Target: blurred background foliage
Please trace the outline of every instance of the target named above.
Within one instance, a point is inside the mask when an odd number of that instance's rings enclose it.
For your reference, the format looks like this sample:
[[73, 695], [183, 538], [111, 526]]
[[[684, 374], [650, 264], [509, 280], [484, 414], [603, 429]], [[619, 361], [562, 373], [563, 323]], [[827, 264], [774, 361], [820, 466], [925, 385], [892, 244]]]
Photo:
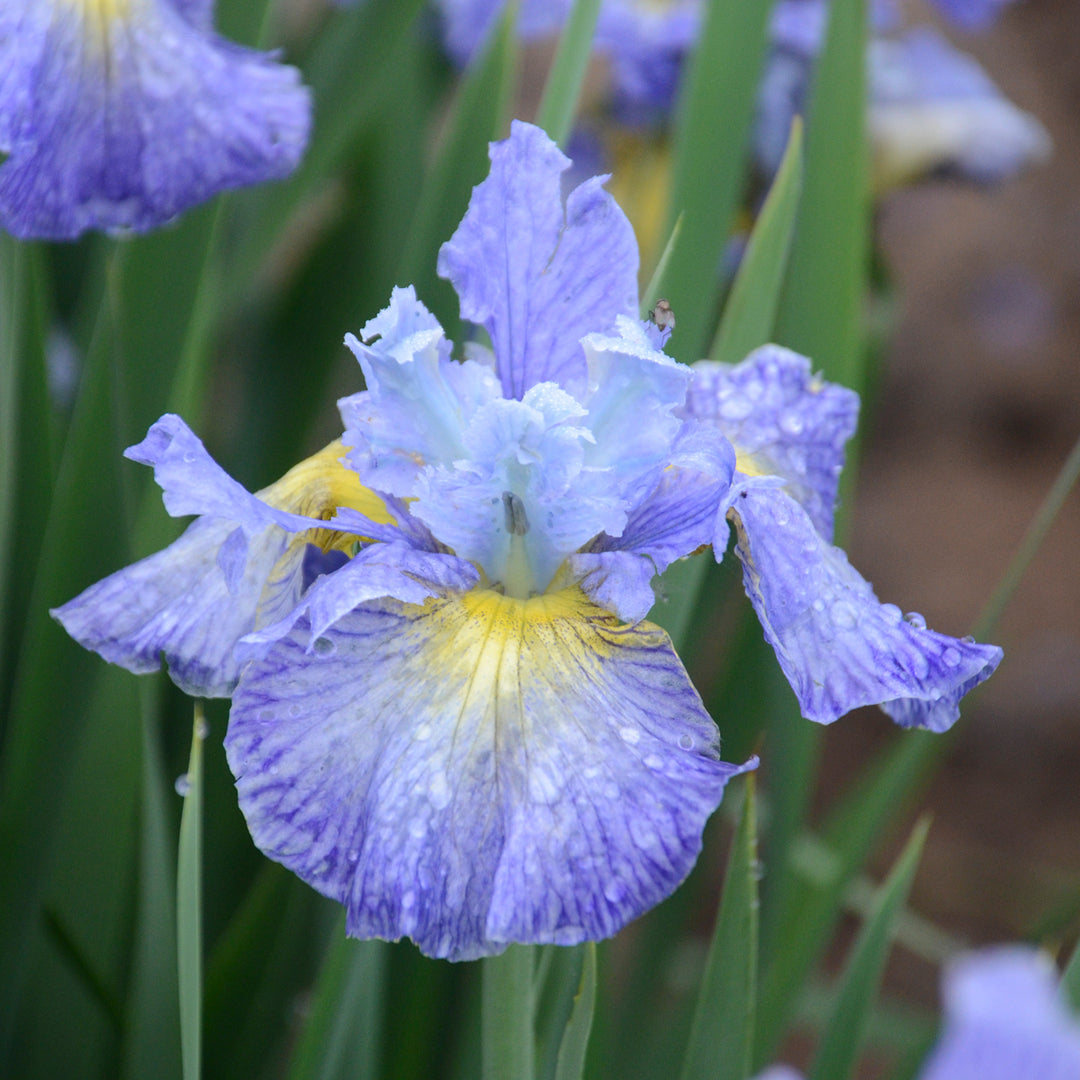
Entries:
[[[1080, 911], [1077, 775], [1080, 650], [1073, 499], [996, 635], [1033, 673], [997, 675], [947, 738], [901, 732], [869, 713], [823, 732], [801, 718], [745, 602], [732, 564], [680, 563], [669, 572], [653, 617], [670, 631], [723, 734], [726, 760], [762, 753], [761, 776], [733, 787], [684, 888], [616, 938], [595, 948], [522, 950], [484, 968], [426, 960], [409, 943], [347, 942], [338, 909], [252, 848], [223, 755], [226, 703], [206, 703], [207, 739], [192, 739], [191, 704], [162, 676], [137, 679], [79, 649], [48, 616], [48, 608], [177, 535], [148, 473], [120, 456], [164, 410], [180, 411], [230, 473], [255, 490], [338, 433], [335, 397], [359, 389], [359, 373], [340, 342], [384, 306], [393, 285], [410, 283], [458, 341], [457, 301], [434, 262], [487, 168], [486, 143], [507, 133], [510, 117], [540, 118], [568, 146], [575, 109], [596, 118], [604, 99], [580, 42], [591, 17], [584, 2], [550, 81], [551, 49], [522, 49], [510, 5], [476, 62], [459, 74], [442, 54], [432, 13], [418, 0], [373, 0], [344, 7], [220, 0], [216, 25], [238, 42], [282, 45], [315, 93], [315, 131], [305, 161], [289, 181], [223, 196], [150, 235], [50, 245], [0, 242], [0, 1074], [23, 1077], [191, 1077], [283, 1077], [463, 1078], [477, 1076], [747, 1077], [780, 1055], [824, 1077], [909, 1075], [934, 1033], [937, 965], [966, 942], [1022, 936], [1062, 950], [1075, 939]], [[616, 134], [612, 187], [639, 228], [644, 311], [664, 295], [678, 316], [672, 355], [735, 360], [771, 339], [807, 352], [826, 376], [865, 393], [861, 494], [847, 486], [842, 529], [880, 594], [921, 610], [951, 634], [972, 630], [1080, 426], [1076, 401], [1077, 261], [1056, 268], [1008, 250], [987, 279], [953, 288], [959, 250], [978, 264], [981, 238], [1027, 199], [1040, 204], [1019, 246], [1080, 227], [1075, 197], [1056, 204], [1036, 176], [998, 194], [910, 192], [871, 206], [864, 102], [866, 14], [862, 0], [836, 0], [805, 114], [765, 203], [754, 197], [748, 147], [770, 5], [713, 1], [668, 131]], [[1061, 7], [1033, 0], [986, 39], [988, 63], [1025, 40], [1029, 63], [1012, 67], [1019, 86], [1037, 97], [1036, 58], [1054, 42], [1024, 33], [1055, 10], [1076, 37], [1080, 24]], [[731, 236], [755, 228], [733, 275]], [[972, 336], [948, 298], [974, 306]], [[1072, 397], [1046, 371], [1058, 362]], [[1071, 308], [1051, 291], [1072, 286]]]

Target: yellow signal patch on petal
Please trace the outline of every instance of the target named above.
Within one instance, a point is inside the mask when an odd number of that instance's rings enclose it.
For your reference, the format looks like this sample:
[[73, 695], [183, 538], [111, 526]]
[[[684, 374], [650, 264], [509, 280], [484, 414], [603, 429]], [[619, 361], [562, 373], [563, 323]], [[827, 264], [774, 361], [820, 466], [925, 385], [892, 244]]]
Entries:
[[[361, 484], [356, 472], [341, 462], [348, 450], [340, 440], [335, 440], [317, 453], [299, 463], [273, 484], [256, 493], [259, 498], [275, 508], [313, 518], [329, 520], [340, 506], [353, 509], [378, 524], [397, 525], [396, 519], [389, 513], [383, 500], [375, 493]], [[335, 548], [348, 551], [357, 537], [331, 530], [313, 530], [312, 534], [302, 534], [304, 542], [314, 543], [326, 550]]]
[[226, 746], [245, 816], [257, 845], [324, 893], [347, 904], [349, 934], [362, 937], [411, 937], [427, 955], [465, 959], [500, 951], [510, 941], [568, 944], [606, 937], [671, 892], [694, 864], [704, 822], [719, 802], [727, 779], [745, 768], [720, 762], [717, 732], [663, 631], [649, 623], [624, 624], [574, 587], [525, 600], [477, 589], [415, 605], [386, 600], [360, 606], [336, 623], [310, 650], [308, 629], [302, 625], [246, 668], [235, 695]]

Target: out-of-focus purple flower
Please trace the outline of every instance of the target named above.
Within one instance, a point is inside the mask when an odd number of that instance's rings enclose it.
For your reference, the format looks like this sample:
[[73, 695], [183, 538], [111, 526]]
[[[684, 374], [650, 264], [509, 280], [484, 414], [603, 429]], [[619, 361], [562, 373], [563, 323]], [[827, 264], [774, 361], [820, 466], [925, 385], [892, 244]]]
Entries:
[[148, 231], [223, 189], [284, 177], [295, 168], [305, 147], [310, 120], [310, 100], [297, 71], [264, 54], [236, 46], [212, 32], [212, 4], [204, 0], [6, 0], [0, 9], [0, 149], [10, 156], [0, 168], [0, 226], [21, 238], [71, 239], [90, 229]]
[[[1003, 181], [1048, 156], [1052, 147], [1047, 132], [1035, 117], [1009, 102], [975, 60], [951, 46], [938, 32], [923, 26], [898, 37], [872, 36], [868, 49], [868, 124], [873, 157], [875, 187], [882, 191], [929, 175], [952, 174], [980, 184]], [[773, 11], [770, 54], [762, 81], [754, 139], [756, 155], [763, 170], [770, 175], [779, 165], [794, 115], [804, 110], [813, 69], [823, 39], [828, 11], [826, 0], [782, 0]]]
[[[1056, 970], [1044, 955], [1024, 945], [990, 947], [960, 957], [949, 965], [944, 976], [944, 1018], [941, 1036], [920, 1070], [917, 1080], [1074, 1080], [1080, 1076], [1080, 1020], [1068, 1010], [1061, 998]], [[787, 1066], [773, 1066], [756, 1080], [800, 1080], [800, 1074]]]
[[988, 28], [1014, 0], [933, 0], [939, 11], [955, 25], [965, 30], [976, 31]]
[[1056, 970], [1048, 958], [1029, 947], [1016, 945], [989, 948], [960, 957], [947, 968], [944, 978], [944, 1023], [941, 1038], [920, 1073], [920, 1080], [1070, 1080], [1080, 1076], [1080, 1020], [1069, 1012], [1061, 997]]

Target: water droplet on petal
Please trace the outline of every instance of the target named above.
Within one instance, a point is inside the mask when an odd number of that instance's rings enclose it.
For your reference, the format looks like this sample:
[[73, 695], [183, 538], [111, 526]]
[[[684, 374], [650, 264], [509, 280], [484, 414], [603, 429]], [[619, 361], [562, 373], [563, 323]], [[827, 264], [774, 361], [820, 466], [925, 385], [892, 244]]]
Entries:
[[347, 854], [347, 859], [350, 864], [355, 864], [359, 859], [359, 854], [358, 850], [350, 850]]
[[664, 764], [663, 760], [658, 754], [649, 754], [643, 759], [645, 766], [654, 771], [658, 771], [662, 769]]
[[178, 795], [185, 797], [190, 793], [190, 782], [188, 774], [186, 772], [179, 775], [175, 780], [174, 787]]
[[432, 777], [428, 785], [428, 799], [437, 810], [445, 809], [451, 801], [451, 793], [445, 772], [439, 770]]
[[927, 624], [925, 618], [920, 614], [916, 612], [908, 612], [905, 617], [906, 621], [912, 626], [917, 629], [922, 630], [926, 629]]
[[623, 741], [629, 745], [636, 745], [640, 740], [640, 733], [636, 728], [628, 727], [621, 728], [619, 734]]
[[841, 629], [853, 629], [858, 624], [858, 614], [853, 605], [846, 601], [840, 600], [832, 604], [830, 612], [834, 625]]
[[408, 910], [414, 906], [416, 902], [416, 895], [412, 890], [408, 890], [402, 894], [401, 901], [401, 905], [403, 909]]
[[320, 636], [313, 642], [313, 649], [315, 653], [321, 656], [328, 656], [333, 654], [336, 650], [336, 645], [331, 639], [324, 636]]
[[693, 737], [687, 733], [680, 736], [678, 742], [680, 747], [684, 750], [693, 750], [695, 743]]
[[425, 741], [431, 738], [432, 732], [430, 725], [426, 724], [421, 724], [416, 730], [413, 737], [418, 741]]
[[802, 416], [794, 410], [787, 410], [781, 414], [779, 421], [779, 425], [782, 431], [789, 435], [796, 436], [801, 434], [804, 428], [804, 422]]
[[961, 658], [960, 652], [952, 646], [946, 648], [943, 654], [943, 661], [945, 665], [951, 668], [955, 668], [959, 665]]
[[424, 837], [427, 831], [427, 827], [425, 821], [415, 816], [409, 823], [408, 830], [411, 836], [416, 839], [420, 839]]
[[886, 603], [881, 605], [880, 611], [883, 618], [888, 625], [897, 625], [902, 621], [903, 615], [899, 607], [894, 604]]
[[961, 639], [963, 643], [971, 645], [971, 644], [975, 644], [975, 637], [972, 635], [966, 635]]

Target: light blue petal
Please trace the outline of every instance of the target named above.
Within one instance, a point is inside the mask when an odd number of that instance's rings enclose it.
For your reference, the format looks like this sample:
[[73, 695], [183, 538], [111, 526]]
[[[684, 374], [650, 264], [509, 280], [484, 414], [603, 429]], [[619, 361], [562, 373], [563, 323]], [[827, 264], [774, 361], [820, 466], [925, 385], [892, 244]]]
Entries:
[[1080, 1022], [1068, 1012], [1059, 995], [1056, 970], [1048, 959], [1031, 948], [1017, 945], [987, 949], [958, 958], [948, 967], [944, 981], [945, 1017], [942, 1037], [920, 1073], [919, 1080], [1072, 1080], [1080, 1075]]
[[258, 606], [276, 566], [282, 578], [288, 580], [303, 558], [303, 544], [291, 547], [295, 554], [291, 566], [278, 566], [294, 537], [275, 525], [269, 525], [245, 542], [245, 557], [239, 574], [223, 572], [219, 553], [238, 529], [234, 521], [202, 517], [191, 524], [179, 539], [165, 549], [96, 583], [52, 613], [77, 642], [131, 671], [142, 674], [158, 670], [163, 656], [173, 681], [190, 695], [206, 697], [229, 696], [237, 679], [238, 665], [232, 653], [238, 639], [256, 626]]
[[305, 147], [310, 120], [310, 98], [295, 69], [221, 39], [205, 27], [205, 4], [152, 0], [118, 6], [117, 12], [62, 0], [10, 0], [0, 18], [0, 143], [10, 145], [11, 157], [0, 169], [0, 223], [16, 236], [70, 239], [91, 228], [149, 230], [223, 189], [284, 177], [296, 167]]
[[459, 296], [462, 317], [485, 327], [491, 339], [504, 396], [520, 399], [532, 385], [551, 380], [578, 397], [585, 386], [586, 368], [580, 341], [588, 332], [613, 326], [617, 316], [636, 313], [638, 254], [632, 226], [596, 177], [580, 185], [563, 204], [560, 176], [571, 164], [541, 129], [515, 120], [509, 139], [490, 146], [491, 171], [487, 179], [474, 189], [468, 211], [454, 235], [440, 250], [438, 272], [452, 282]]
[[368, 390], [339, 402], [345, 426], [344, 441], [353, 448], [348, 457], [363, 481], [374, 489], [404, 497], [414, 496], [418, 477], [427, 465], [449, 465], [467, 455], [463, 435], [477, 409], [499, 396], [499, 384], [491, 370], [470, 360], [460, 364], [449, 359], [450, 348], [437, 321], [415, 295], [414, 287], [394, 288], [389, 306], [365, 325], [361, 333], [366, 344], [347, 334], [346, 343], [360, 361]]
[[235, 696], [225, 748], [255, 844], [322, 892], [346, 905], [348, 933], [357, 937], [412, 938], [426, 955], [463, 959], [499, 952], [512, 941], [568, 944], [607, 937], [674, 890], [699, 852], [702, 826], [721, 799], [726, 780], [743, 769], [719, 761], [716, 731], [664, 633], [646, 623], [627, 628], [573, 591], [525, 602], [484, 590], [416, 607], [385, 601], [362, 606], [326, 633], [326, 646], [309, 654], [304, 624], [245, 671]]
[[1049, 158], [1053, 146], [1049, 135], [1038, 120], [1009, 101], [972, 57], [954, 48], [940, 33], [922, 26], [897, 39], [872, 41], [869, 52], [870, 90], [869, 124], [875, 152], [875, 171], [879, 186], [892, 186], [931, 174], [954, 174], [977, 183], [992, 184], [1011, 178], [1029, 165]]
[[171, 516], [203, 515], [228, 519], [250, 536], [274, 523], [291, 532], [324, 527], [325, 521], [285, 512], [262, 501], [229, 476], [209, 455], [202, 443], [181, 418], [173, 414], [164, 414], [149, 430], [143, 441], [125, 450], [125, 457], [154, 468], [156, 481], [162, 489], [165, 507]]
[[743, 473], [778, 475], [784, 479], [788, 491], [800, 502], [823, 537], [831, 540], [839, 479], [843, 466], [845, 445], [856, 429], [859, 405], [858, 395], [843, 386], [828, 383], [812, 373], [810, 359], [782, 347], [768, 344], [754, 351], [743, 362], [731, 366], [704, 360], [693, 365], [693, 378], [687, 398], [685, 414], [715, 425], [732, 443], [738, 456], [738, 467]]
[[318, 639], [330, 628], [355, 608], [373, 599], [390, 598], [412, 604], [423, 604], [428, 598], [466, 590], [478, 584], [479, 575], [472, 564], [450, 555], [415, 550], [404, 542], [376, 543], [362, 550], [333, 572], [319, 577], [296, 603], [290, 606], [282, 619], [249, 634], [240, 642], [237, 655], [243, 661], [263, 654], [268, 646], [289, 634], [301, 617], [306, 617], [309, 633], [308, 651], [318, 648]]
[[959, 717], [959, 701], [970, 689], [990, 676], [1002, 658], [1001, 649], [932, 632], [916, 615], [903, 618], [898, 608], [879, 603], [871, 587], [849, 564], [846, 555], [823, 539], [799, 503], [769, 482], [741, 481], [731, 507], [738, 533], [737, 553], [744, 566], [744, 586], [753, 603], [767, 638], [798, 698], [804, 717], [825, 724], [861, 705], [880, 704], [897, 723], [943, 732]]
[[651, 559], [643, 555], [620, 549], [573, 554], [568, 561], [567, 572], [593, 602], [630, 623], [643, 620], [655, 603], [656, 598], [651, 583], [654, 576], [662, 571]]

